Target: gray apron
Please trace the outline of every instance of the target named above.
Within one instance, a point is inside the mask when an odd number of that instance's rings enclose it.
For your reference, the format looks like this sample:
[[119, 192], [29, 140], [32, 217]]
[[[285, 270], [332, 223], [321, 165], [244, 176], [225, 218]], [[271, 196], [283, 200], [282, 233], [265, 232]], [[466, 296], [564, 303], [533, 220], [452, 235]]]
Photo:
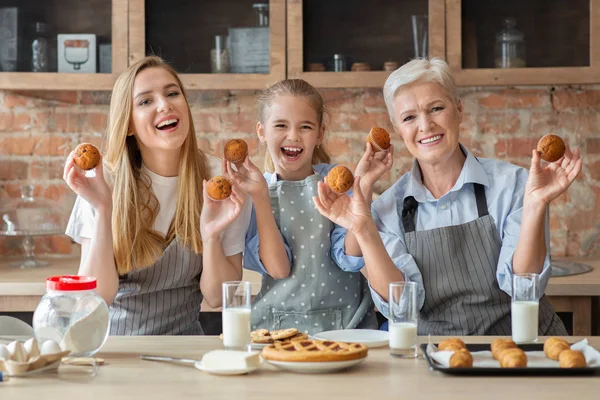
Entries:
[[287, 328], [296, 328], [311, 335], [322, 331], [352, 328], [377, 328], [377, 323], [373, 303], [366, 279], [359, 273], [344, 272], [335, 264], [330, 255], [331, 241], [330, 235], [334, 227], [333, 223], [318, 212], [313, 204], [312, 196], [317, 194], [317, 185], [323, 178], [317, 173], [301, 181], [278, 181], [274, 173], [269, 187], [272, 207], [275, 219], [285, 241], [290, 247], [293, 256], [290, 275], [286, 278], [275, 280], [266, 273], [262, 275], [262, 287], [252, 306], [252, 329], [264, 328], [271, 330]]
[[110, 308], [110, 318], [111, 322], [110, 335], [199, 335], [203, 334], [199, 321], [200, 306], [203, 298], [199, 286], [200, 277], [202, 270], [202, 257], [178, 244], [179, 240], [175, 239], [168, 245], [160, 259], [151, 266], [141, 270], [132, 272], [120, 277], [118, 292]]
[[[475, 335], [511, 335], [511, 297], [499, 288], [496, 277], [496, 271], [501, 246], [501, 242], [494, 220], [488, 213], [484, 186], [474, 183], [474, 188], [479, 218], [468, 223], [422, 231], [415, 231], [415, 220], [418, 203], [412, 196], [406, 198], [403, 205], [402, 220], [405, 232], [405, 240], [408, 251], [414, 258], [422, 276], [425, 292], [425, 302], [420, 312], [418, 330], [418, 335], [445, 335], [452, 336]], [[544, 294], [539, 301], [539, 335], [563, 336], [567, 335], [567, 331]]]

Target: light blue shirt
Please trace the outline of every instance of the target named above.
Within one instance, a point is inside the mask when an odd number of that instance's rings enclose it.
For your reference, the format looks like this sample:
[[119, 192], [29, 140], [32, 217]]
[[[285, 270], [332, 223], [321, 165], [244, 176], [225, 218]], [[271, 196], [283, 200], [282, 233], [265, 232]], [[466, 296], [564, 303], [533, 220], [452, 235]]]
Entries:
[[[415, 160], [412, 170], [404, 175], [372, 204], [372, 214], [381, 237], [389, 254], [397, 268], [401, 270], [406, 280], [418, 283], [418, 306], [423, 307], [425, 294], [421, 273], [412, 256], [408, 253], [404, 239], [404, 230], [401, 218], [404, 198], [412, 196], [419, 202], [415, 227], [416, 231], [420, 231], [468, 223], [478, 218], [478, 214], [473, 183], [484, 184], [489, 215], [493, 218], [502, 242], [496, 272], [496, 276], [500, 289], [510, 295], [512, 291], [512, 259], [518, 240], [521, 222], [524, 192], [528, 174], [527, 170], [509, 163], [493, 159], [476, 158], [461, 146], [467, 156], [458, 180], [452, 189], [437, 200], [423, 184], [420, 169]], [[332, 233], [332, 255], [337, 264], [344, 270], [356, 272], [364, 266], [364, 258], [348, 256], [344, 252], [344, 242], [346, 230]], [[549, 248], [550, 239], [548, 219], [546, 219], [546, 229], [545, 236], [547, 252], [540, 280], [540, 288], [543, 294], [551, 275]], [[385, 316], [389, 316], [388, 303], [371, 287], [372, 296], [376, 306]]]
[[[251, 217], [246, 237], [246, 244], [244, 254], [244, 268], [258, 272], [262, 274], [267, 274], [267, 271], [259, 256], [259, 245], [260, 245], [256, 219], [256, 213], [253, 205]], [[313, 166], [313, 171], [324, 178], [335, 165], [331, 164], [318, 164]], [[336, 237], [345, 236], [347, 230], [336, 224], [332, 234], [332, 243]], [[277, 175], [274, 173], [265, 172], [264, 177], [270, 185], [277, 182]], [[293, 254], [289, 246], [285, 241], [285, 239], [282, 235], [289, 262], [292, 263]], [[332, 254], [333, 260], [336, 261]]]

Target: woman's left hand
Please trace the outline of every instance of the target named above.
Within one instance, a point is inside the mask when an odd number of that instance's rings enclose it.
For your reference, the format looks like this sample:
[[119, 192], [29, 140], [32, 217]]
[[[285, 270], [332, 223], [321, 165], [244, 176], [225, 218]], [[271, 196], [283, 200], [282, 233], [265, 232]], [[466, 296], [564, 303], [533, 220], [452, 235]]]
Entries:
[[208, 195], [206, 191], [206, 181], [204, 181], [203, 196], [203, 205], [200, 220], [200, 224], [202, 239], [204, 241], [218, 237], [241, 213], [244, 203], [244, 197], [239, 192], [233, 184], [232, 189], [232, 193], [229, 198], [221, 201], [212, 200]]
[[525, 197], [524, 202], [528, 200], [539, 203], [548, 204], [564, 192], [572, 183], [580, 172], [582, 165], [578, 148], [572, 152], [567, 148], [563, 157], [559, 160], [544, 166], [541, 165], [541, 159], [537, 150], [532, 150], [532, 160], [528, 178], [525, 190]]

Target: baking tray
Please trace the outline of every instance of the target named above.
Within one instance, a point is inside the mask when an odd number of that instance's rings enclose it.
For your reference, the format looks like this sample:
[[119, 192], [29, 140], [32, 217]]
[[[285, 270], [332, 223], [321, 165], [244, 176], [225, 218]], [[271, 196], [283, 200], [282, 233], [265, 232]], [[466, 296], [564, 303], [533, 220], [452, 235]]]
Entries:
[[[427, 354], [426, 350], [427, 344], [421, 344], [420, 347], [423, 355], [429, 365], [430, 370], [437, 371], [450, 375], [467, 376], [571, 376], [594, 375], [600, 375], [600, 367], [572, 368], [554, 368], [550, 367], [546, 368], [535, 367], [517, 368], [499, 368], [483, 367], [461, 368], [451, 368], [442, 366], [435, 361]], [[490, 344], [466, 344], [467, 349], [472, 352], [485, 351], [490, 351]], [[538, 344], [525, 344], [517, 346], [526, 352], [531, 351], [543, 351], [543, 343]]]

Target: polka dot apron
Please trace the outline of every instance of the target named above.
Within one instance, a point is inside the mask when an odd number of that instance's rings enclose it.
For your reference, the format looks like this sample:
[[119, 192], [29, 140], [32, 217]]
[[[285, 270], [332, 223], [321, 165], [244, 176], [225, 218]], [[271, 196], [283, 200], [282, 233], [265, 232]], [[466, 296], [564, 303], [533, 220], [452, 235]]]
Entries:
[[342, 271], [331, 258], [331, 232], [335, 225], [317, 211], [311, 197], [317, 194], [317, 184], [324, 178], [317, 173], [301, 181], [277, 181], [274, 173], [273, 179], [269, 186], [272, 207], [276, 221], [286, 243], [292, 250], [292, 262], [291, 273], [287, 278], [276, 280], [263, 273], [261, 290], [252, 307], [252, 329], [264, 328], [271, 330], [294, 327], [309, 334], [314, 334], [322, 331], [351, 328], [376, 328], [377, 324], [372, 300], [366, 279], [361, 274]]

